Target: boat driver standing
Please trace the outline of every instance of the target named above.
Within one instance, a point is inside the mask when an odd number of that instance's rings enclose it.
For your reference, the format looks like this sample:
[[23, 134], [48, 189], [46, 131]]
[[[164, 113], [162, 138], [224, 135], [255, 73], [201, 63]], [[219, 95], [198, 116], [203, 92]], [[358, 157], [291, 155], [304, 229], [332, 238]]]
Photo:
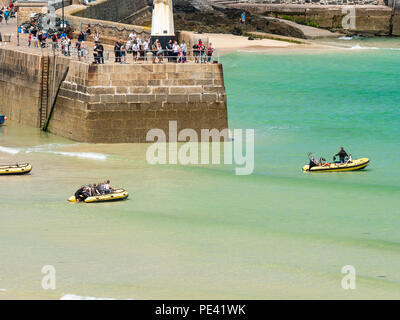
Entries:
[[334, 161], [336, 160], [336, 156], [339, 156], [340, 162], [340, 163], [344, 163], [345, 161], [345, 157], [349, 157], [349, 156], [346, 151], [345, 151], [343, 147], [341, 147], [339, 152], [334, 156]]

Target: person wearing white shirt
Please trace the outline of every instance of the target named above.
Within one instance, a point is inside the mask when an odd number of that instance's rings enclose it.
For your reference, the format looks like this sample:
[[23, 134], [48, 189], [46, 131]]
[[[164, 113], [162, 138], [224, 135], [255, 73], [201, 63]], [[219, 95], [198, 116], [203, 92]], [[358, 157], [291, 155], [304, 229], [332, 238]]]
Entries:
[[134, 62], [138, 61], [137, 60], [139, 48], [139, 46], [135, 40], [132, 46], [132, 51]]
[[148, 51], [149, 49], [149, 43], [146, 39], [143, 44], [145, 51]]
[[173, 62], [177, 63], [177, 60], [179, 53], [180, 46], [178, 45], [177, 41], [175, 41], [172, 47], [173, 55]]
[[128, 53], [131, 53], [132, 49], [132, 41], [130, 40], [128, 40], [126, 44], [126, 48]]
[[133, 41], [133, 39], [134, 41], [136, 37], [136, 33], [132, 32], [131, 32], [129, 36], [129, 39]]

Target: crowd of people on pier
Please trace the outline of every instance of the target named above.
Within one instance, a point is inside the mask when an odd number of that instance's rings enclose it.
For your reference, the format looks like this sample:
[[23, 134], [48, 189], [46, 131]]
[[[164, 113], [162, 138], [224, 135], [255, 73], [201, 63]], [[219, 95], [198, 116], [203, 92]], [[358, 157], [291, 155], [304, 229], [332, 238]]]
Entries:
[[14, 3], [10, 3], [8, 6], [0, 7], [0, 22], [1, 24], [4, 21], [7, 25], [10, 18], [14, 18], [15, 16], [15, 8]]
[[[127, 64], [127, 55], [132, 55], [134, 63], [147, 60], [148, 53], [152, 53], [152, 63], [162, 63], [165, 61], [175, 63], [186, 63], [188, 58], [188, 47], [184, 39], [180, 44], [175, 40], [169, 40], [164, 47], [162, 45], [158, 38], [152, 43], [149, 37], [143, 40], [135, 34], [131, 33], [129, 40], [125, 43], [120, 40], [115, 43], [114, 47], [115, 63]], [[200, 39], [193, 47], [193, 56], [195, 60], [195, 63], [210, 63], [211, 61], [214, 50], [211, 43], [207, 47]]]

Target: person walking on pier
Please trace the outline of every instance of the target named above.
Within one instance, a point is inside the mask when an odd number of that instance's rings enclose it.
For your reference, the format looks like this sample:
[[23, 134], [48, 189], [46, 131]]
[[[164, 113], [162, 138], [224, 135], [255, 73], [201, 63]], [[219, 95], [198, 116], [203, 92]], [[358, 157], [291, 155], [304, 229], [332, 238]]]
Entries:
[[187, 59], [187, 57], [186, 59], [187, 55], [187, 46], [184, 40], [183, 40], [180, 47], [181, 51], [181, 53], [183, 56], [182, 61], [180, 62], [185, 63]]
[[121, 41], [117, 41], [114, 46], [115, 62], [116, 63], [121, 63], [121, 48], [122, 44]]
[[93, 52], [94, 64], [98, 64], [100, 63], [99, 60], [98, 48], [98, 44], [99, 43], [95, 42], [95, 47], [94, 45]]
[[156, 39], [156, 40], [152, 46], [153, 58], [153, 62], [154, 64], [157, 57], [158, 59], [158, 63], [161, 63], [163, 60], [163, 50], [161, 45], [158, 39]]
[[199, 43], [200, 57], [201, 63], [206, 63], [206, 56], [205, 51], [206, 49], [204, 44], [200, 41]]
[[172, 57], [173, 45], [172, 40], [169, 40], [167, 44], [166, 45], [165, 51], [165, 55], [167, 58], [168, 62], [171, 62], [172, 58], [170, 57]]
[[120, 47], [121, 57], [121, 62], [119, 63], [123, 64], [127, 64], [127, 50], [126, 45], [121, 43], [121, 49]]
[[86, 38], [91, 35], [91, 32], [90, 23], [87, 27], [87, 28], [84, 34], [85, 42], [86, 40]]
[[10, 11], [7, 9], [5, 9], [3, 14], [4, 16], [4, 17], [6, 24], [8, 24], [8, 20], [10, 15]]
[[97, 47], [98, 59], [98, 63], [103, 64], [104, 64], [104, 49], [103, 45], [99, 42], [98, 41]]
[[133, 60], [135, 64], [137, 61], [139, 50], [139, 46], [136, 40], [134, 40], [132, 46], [132, 50]]
[[78, 37], [78, 41], [81, 42], [85, 41], [85, 37], [83, 33], [84, 32], [80, 32], [79, 36]]
[[56, 49], [57, 49], [58, 40], [57, 33], [54, 33], [52, 37], [52, 43], [54, 51]]
[[173, 62], [176, 63], [179, 55], [180, 46], [178, 44], [176, 40], [173, 45], [173, 53], [172, 51], [173, 57]]
[[78, 60], [81, 61], [82, 57], [82, 55], [81, 42], [77, 41], [75, 47], [77, 51]]
[[144, 57], [144, 61], [147, 61], [147, 53], [151, 51], [150, 50], [149, 46], [150, 40], [149, 42], [146, 38], [143, 43]]
[[201, 42], [201, 40], [199, 40], [199, 41], [196, 45], [196, 42], [193, 46], [193, 54], [195, 61], [195, 63], [199, 63], [200, 61], [200, 54], [199, 45]]
[[38, 38], [36, 34], [34, 33], [32, 33], [32, 37], [33, 47], [36, 48], [38, 47]]
[[207, 49], [207, 63], [210, 63], [211, 61], [214, 49], [212, 46], [212, 43], [209, 43], [209, 45]]

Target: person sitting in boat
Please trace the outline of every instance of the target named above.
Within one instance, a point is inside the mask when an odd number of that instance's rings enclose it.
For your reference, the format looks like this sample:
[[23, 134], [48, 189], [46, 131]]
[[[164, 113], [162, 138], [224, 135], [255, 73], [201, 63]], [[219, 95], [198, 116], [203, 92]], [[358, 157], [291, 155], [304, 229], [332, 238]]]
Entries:
[[77, 202], [81, 202], [85, 201], [85, 199], [89, 197], [89, 192], [88, 187], [84, 186], [82, 187], [76, 191], [75, 196], [75, 200], [76, 198]]
[[105, 194], [105, 190], [104, 187], [105, 183], [104, 182], [100, 182], [102, 183], [99, 183], [97, 188], [101, 195], [104, 195]]
[[346, 152], [343, 147], [341, 147], [339, 152], [335, 155], [333, 160], [335, 161], [337, 156], [339, 156], [340, 163], [344, 163], [345, 162], [345, 158], [350, 156]]
[[107, 180], [107, 181], [103, 186], [105, 194], [108, 194], [114, 192], [112, 191], [116, 191], [111, 187], [110, 182], [110, 180]]
[[99, 192], [97, 184], [94, 183], [92, 187], [92, 192], [91, 192], [93, 196], [98, 196], [102, 194]]

